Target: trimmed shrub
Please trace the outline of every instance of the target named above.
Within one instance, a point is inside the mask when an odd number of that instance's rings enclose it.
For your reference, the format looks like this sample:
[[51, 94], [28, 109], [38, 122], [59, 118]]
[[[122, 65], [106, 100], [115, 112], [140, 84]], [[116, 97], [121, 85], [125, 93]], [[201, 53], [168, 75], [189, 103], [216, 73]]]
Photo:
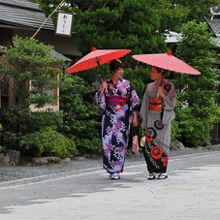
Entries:
[[77, 155], [78, 151], [77, 151], [75, 142], [73, 140], [66, 137], [60, 133], [50, 128], [46, 128], [34, 133], [28, 134], [23, 137], [22, 138], [19, 145], [21, 151], [26, 155], [34, 157], [35, 156], [57, 156], [62, 158], [66, 157], [70, 155]]
[[170, 138], [171, 142], [176, 139], [180, 139], [181, 135], [181, 128], [180, 130], [179, 125], [177, 121], [175, 120], [174, 119], [171, 123], [171, 140]]

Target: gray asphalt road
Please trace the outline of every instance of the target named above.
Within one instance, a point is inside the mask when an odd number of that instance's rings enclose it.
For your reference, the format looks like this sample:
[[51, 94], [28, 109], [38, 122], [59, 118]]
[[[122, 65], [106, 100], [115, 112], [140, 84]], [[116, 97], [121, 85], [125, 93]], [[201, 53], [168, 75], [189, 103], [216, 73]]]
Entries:
[[[161, 219], [220, 219], [220, 151], [206, 151], [182, 156], [178, 155], [171, 157], [169, 164], [169, 178], [165, 180], [146, 181], [146, 166], [141, 156], [131, 157], [126, 161], [125, 170], [119, 181], [110, 180], [103, 169], [100, 160], [73, 161], [73, 163], [60, 166], [42, 167], [38, 167], [32, 168], [33, 174], [20, 179], [2, 182], [0, 184], [0, 219], [3, 220], [57, 219], [61, 220], [72, 219], [87, 219], [91, 220], [120, 219], [132, 220]], [[24, 172], [26, 168], [22, 167], [15, 167], [17, 173], [20, 168]], [[9, 171], [11, 167], [5, 167]]]

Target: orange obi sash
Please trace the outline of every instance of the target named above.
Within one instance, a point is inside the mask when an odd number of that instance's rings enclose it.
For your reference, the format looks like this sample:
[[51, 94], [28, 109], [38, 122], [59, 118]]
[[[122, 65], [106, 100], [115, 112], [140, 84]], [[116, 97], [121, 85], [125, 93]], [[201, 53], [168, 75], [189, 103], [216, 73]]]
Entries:
[[162, 109], [162, 98], [160, 97], [153, 97], [149, 99], [151, 100], [150, 101], [149, 110], [154, 111], [161, 111]]

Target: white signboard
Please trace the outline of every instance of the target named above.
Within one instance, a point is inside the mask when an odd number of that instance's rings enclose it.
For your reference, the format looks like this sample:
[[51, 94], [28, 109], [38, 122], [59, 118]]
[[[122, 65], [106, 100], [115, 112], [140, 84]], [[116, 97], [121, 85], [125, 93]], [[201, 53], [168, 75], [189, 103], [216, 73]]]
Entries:
[[73, 18], [73, 14], [59, 12], [57, 17], [57, 21], [56, 34], [63, 35], [71, 36], [72, 26]]

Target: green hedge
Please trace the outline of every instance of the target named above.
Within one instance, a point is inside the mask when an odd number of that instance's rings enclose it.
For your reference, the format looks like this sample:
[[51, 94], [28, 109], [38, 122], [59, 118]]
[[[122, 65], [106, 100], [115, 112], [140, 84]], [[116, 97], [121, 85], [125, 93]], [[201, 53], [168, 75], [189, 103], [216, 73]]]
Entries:
[[66, 137], [62, 134], [50, 128], [46, 128], [34, 133], [28, 134], [23, 137], [22, 138], [19, 144], [19, 147], [22, 153], [29, 156], [33, 157], [38, 156], [58, 156], [62, 158], [64, 158], [71, 155], [77, 155], [78, 153], [75, 142], [72, 140]]

